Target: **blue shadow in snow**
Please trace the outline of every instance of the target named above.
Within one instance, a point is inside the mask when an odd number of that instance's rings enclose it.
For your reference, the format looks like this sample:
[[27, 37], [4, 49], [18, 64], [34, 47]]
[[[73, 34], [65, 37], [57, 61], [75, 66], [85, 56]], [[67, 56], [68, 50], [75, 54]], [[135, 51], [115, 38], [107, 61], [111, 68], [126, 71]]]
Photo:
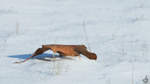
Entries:
[[[54, 56], [57, 57], [61, 57], [57, 55], [52, 56], [54, 55], [51, 54], [40, 54], [42, 55], [38, 55], [32, 58], [38, 59], [43, 58], [41, 59], [46, 58], [53, 58]], [[23, 54], [19, 55], [12, 55], [7, 57], [14, 58], [23, 59], [27, 59], [29, 57], [33, 55], [31, 54]]]

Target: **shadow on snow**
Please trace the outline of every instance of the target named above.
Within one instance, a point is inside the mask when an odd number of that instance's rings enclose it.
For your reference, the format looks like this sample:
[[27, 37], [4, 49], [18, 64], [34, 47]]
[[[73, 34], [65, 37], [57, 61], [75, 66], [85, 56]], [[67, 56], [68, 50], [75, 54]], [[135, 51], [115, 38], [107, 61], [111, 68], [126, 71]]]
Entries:
[[[7, 56], [11, 58], [26, 59], [32, 55], [33, 54], [22, 54], [20, 55], [15, 55]], [[44, 58], [53, 58], [54, 56], [57, 57], [61, 57], [57, 55], [52, 56], [54, 55], [51, 54], [40, 54], [42, 55], [38, 55], [34, 57], [32, 57], [36, 59], [37, 57], [37, 59]]]
[[[72, 59], [70, 58], [69, 58], [57, 55], [53, 54], [55, 55], [49, 54], [40, 54], [42, 55], [38, 55], [34, 57], [33, 58], [33, 59], [37, 59], [47, 61], [52, 61], [50, 60], [45, 60], [45, 58], [55, 58], [53, 57], [57, 58], [66, 59]], [[23, 59], [24, 60], [33, 55], [31, 54], [22, 54], [18, 55], [12, 55], [7, 57], [14, 58]]]

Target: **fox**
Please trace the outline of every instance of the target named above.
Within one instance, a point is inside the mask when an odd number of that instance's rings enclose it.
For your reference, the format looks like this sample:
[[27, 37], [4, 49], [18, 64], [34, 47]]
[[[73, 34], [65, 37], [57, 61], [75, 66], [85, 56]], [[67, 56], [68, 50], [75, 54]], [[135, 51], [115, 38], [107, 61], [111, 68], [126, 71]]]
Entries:
[[47, 51], [50, 50], [54, 52], [55, 53], [57, 53], [61, 56], [80, 56], [80, 54], [84, 55], [85, 56], [89, 59], [93, 60], [97, 60], [97, 55], [95, 53], [88, 51], [86, 46], [84, 45], [71, 45], [57, 44], [50, 44], [46, 45], [42, 45], [42, 47], [37, 49], [32, 55], [33, 56], [31, 56], [23, 61], [19, 62], [15, 62], [18, 63], [20, 63], [25, 62], [34, 57], [38, 55], [42, 54]]

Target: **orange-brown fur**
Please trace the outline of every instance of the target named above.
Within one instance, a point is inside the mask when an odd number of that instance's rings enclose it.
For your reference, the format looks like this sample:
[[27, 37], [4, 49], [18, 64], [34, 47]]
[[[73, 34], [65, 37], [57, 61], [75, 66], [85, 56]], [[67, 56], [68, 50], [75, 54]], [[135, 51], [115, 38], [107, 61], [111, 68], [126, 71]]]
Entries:
[[82, 54], [89, 58], [89, 59], [93, 59], [96, 60], [97, 58], [96, 54], [94, 53], [89, 52], [86, 47], [85, 45], [64, 45], [53, 44], [49, 45], [43, 45], [41, 49], [40, 47], [39, 50], [37, 50], [34, 54], [34, 56], [41, 54], [46, 51], [50, 49], [51, 50], [55, 53], [59, 53], [60, 55], [67, 56], [80, 56], [78, 55]]
[[42, 45], [42, 48], [38, 48], [32, 56], [23, 61], [24, 62], [28, 60], [33, 57], [43, 53], [48, 50], [52, 50], [54, 53], [58, 53], [62, 56], [80, 56], [80, 54], [82, 54], [88, 58], [91, 59], [96, 60], [97, 58], [96, 54], [88, 51], [86, 46], [84, 45], [63, 45], [55, 44], [52, 44], [48, 45]]

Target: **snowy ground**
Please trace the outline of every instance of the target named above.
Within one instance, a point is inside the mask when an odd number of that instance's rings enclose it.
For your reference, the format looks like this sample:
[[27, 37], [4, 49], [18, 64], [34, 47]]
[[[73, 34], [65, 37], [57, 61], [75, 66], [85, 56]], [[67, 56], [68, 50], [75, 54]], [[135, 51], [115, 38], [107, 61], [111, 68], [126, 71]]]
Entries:
[[[150, 64], [150, 59], [149, 55], [150, 45], [149, 33], [150, 29], [150, 0], [0, 0], [0, 62], [0, 84], [54, 84], [132, 84], [145, 84], [141, 81], [146, 75], [150, 76], [149, 68]], [[34, 59], [22, 64], [13, 64], [13, 62], [19, 61], [24, 59], [32, 54], [37, 48], [41, 47], [42, 44], [85, 44], [94, 52], [98, 55], [98, 60], [96, 61], [89, 60], [83, 56], [81, 60], [75, 57], [74, 60], [64, 60], [51, 62], [47, 62], [35, 59]], [[86, 27], [87, 37], [83, 28], [83, 27], [84, 22]], [[85, 40], [88, 36], [88, 42]]]

